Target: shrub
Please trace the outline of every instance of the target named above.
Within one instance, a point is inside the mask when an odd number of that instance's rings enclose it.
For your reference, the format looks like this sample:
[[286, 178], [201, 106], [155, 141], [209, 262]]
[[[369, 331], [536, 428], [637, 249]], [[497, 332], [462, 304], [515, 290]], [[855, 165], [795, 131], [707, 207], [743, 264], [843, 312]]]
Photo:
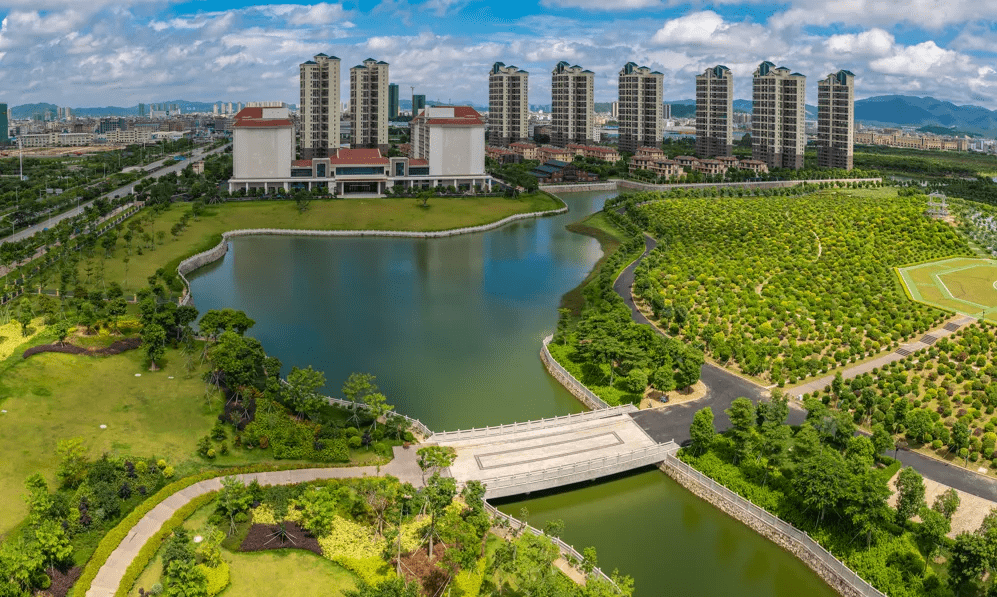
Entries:
[[175, 473], [173, 466], [167, 466], [162, 469], [162, 474], [164, 478], [169, 479], [173, 477]]
[[167, 466], [167, 461], [163, 459], [158, 459], [156, 465], [157, 463], [157, 467], [161, 470], [164, 470]]
[[362, 439], [358, 436], [351, 436], [348, 440], [349, 447], [356, 449], [360, 447], [362, 443]]
[[209, 597], [213, 597], [218, 594], [227, 587], [230, 581], [230, 573], [228, 564], [223, 561], [216, 567], [209, 567], [204, 564], [200, 564], [196, 566], [204, 575], [207, 580], [207, 592]]

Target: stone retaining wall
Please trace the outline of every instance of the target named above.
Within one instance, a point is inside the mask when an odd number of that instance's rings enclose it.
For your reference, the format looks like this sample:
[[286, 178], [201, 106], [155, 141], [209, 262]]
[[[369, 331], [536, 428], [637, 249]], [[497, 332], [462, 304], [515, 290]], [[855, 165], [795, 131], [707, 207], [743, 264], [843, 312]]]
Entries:
[[548, 372], [564, 387], [590, 409], [597, 410], [610, 408], [610, 406], [590, 390], [560, 365], [550, 353], [547, 346], [552, 339], [552, 335], [544, 338], [541, 351], [541, 358]]
[[539, 185], [540, 190], [554, 194], [561, 192], [576, 192], [599, 191], [613, 191], [617, 190], [617, 180], [597, 183], [560, 184]]
[[[708, 502], [733, 518], [741, 522], [795, 556], [825, 581], [831, 588], [844, 597], [886, 597], [885, 595], [861, 579], [843, 564], [818, 546], [819, 552], [808, 546], [782, 529], [767, 522], [753, 512], [757, 506], [735, 494], [715, 490], [677, 464], [678, 460], [675, 456], [671, 456], [658, 465], [660, 469], [698, 497]], [[797, 529], [790, 527], [796, 533], [803, 534]]]
[[866, 182], [882, 182], [882, 178], [846, 178], [839, 179], [790, 180], [780, 181], [744, 182], [653, 184], [621, 179], [597, 183], [587, 183], [556, 185], [541, 185], [540, 189], [549, 193], [564, 192], [575, 192], [617, 190], [656, 191], [667, 191], [672, 189], [719, 188], [729, 187], [736, 188], [766, 189], [792, 187], [804, 184]]
[[281, 229], [243, 229], [224, 232], [220, 243], [215, 247], [186, 259], [179, 264], [177, 270], [185, 286], [185, 290], [180, 300], [181, 305], [192, 304], [193, 300], [191, 295], [189, 282], [185, 275], [224, 256], [228, 252], [228, 239], [240, 236], [274, 235], [281, 236], [338, 237], [387, 237], [410, 238], [440, 238], [486, 231], [494, 229], [514, 221], [567, 213], [568, 207], [562, 203], [562, 207], [557, 209], [512, 215], [492, 223], [476, 226], [445, 230], [420, 232], [413, 231], [369, 230], [303, 230]]

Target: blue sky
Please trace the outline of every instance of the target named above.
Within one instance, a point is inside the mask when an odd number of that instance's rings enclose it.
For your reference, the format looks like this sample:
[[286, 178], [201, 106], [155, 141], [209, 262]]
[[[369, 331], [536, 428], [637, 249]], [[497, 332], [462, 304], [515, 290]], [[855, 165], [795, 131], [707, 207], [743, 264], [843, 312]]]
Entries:
[[[530, 103], [549, 104], [550, 70], [561, 59], [596, 72], [596, 101], [615, 100], [617, 73], [624, 63], [634, 61], [665, 73], [665, 99], [691, 98], [696, 74], [721, 63], [734, 71], [737, 97], [750, 98], [751, 71], [764, 59], [808, 75], [809, 100], [814, 104], [817, 79], [842, 67], [857, 73], [857, 98], [894, 93], [931, 96], [961, 104], [973, 103], [997, 110], [997, 0], [788, 0], [777, 4], [746, 0], [695, 1], [661, 0], [373, 0], [260, 4], [234, 0], [0, 0], [0, 101], [13, 105], [42, 101], [71, 106], [127, 105], [171, 99], [210, 101], [298, 100], [298, 64], [321, 52], [342, 58], [344, 70], [369, 56], [390, 63], [390, 80], [401, 85], [403, 98], [412, 86], [433, 100], [487, 102], [487, 69], [498, 60], [530, 71]], [[348, 98], [348, 73], [342, 79], [342, 96]]]

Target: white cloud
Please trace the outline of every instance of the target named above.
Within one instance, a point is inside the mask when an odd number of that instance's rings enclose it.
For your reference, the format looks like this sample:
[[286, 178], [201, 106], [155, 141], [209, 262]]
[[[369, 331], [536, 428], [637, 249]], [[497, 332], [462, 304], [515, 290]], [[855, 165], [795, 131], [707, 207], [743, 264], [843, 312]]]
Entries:
[[842, 54], [878, 56], [883, 56], [887, 54], [893, 49], [895, 42], [894, 36], [881, 29], [875, 28], [856, 34], [845, 34], [833, 35], [826, 40], [825, 44], [828, 52], [833, 55]]
[[900, 23], [906, 23], [932, 30], [972, 20], [997, 20], [997, 3], [992, 0], [791, 0], [789, 9], [772, 17], [769, 22], [777, 28], [794, 28], [804, 25], [827, 25], [839, 23], [867, 26], [890, 26]]
[[596, 11], [627, 11], [657, 7], [663, 6], [661, 0], [615, 0], [611, 1], [601, 0], [541, 0], [541, 5], [546, 7], [567, 8], [577, 8]]
[[968, 57], [957, 52], [939, 47], [932, 40], [915, 45], [898, 48], [892, 55], [874, 60], [868, 64], [872, 70], [886, 74], [913, 76], [922, 76], [929, 73], [944, 74], [939, 72], [942, 68], [949, 71], [954, 75], [977, 70], [972, 68]]
[[332, 24], [346, 20], [347, 12], [341, 4], [331, 4], [323, 2], [307, 7], [295, 7], [289, 21], [292, 25], [323, 25]]

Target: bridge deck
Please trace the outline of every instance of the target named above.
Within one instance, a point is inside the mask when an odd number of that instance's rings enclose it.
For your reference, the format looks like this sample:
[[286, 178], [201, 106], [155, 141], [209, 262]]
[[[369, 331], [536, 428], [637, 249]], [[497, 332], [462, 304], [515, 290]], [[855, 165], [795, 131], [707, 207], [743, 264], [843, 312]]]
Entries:
[[489, 498], [540, 490], [616, 473], [656, 462], [658, 444], [625, 412], [615, 411], [604, 416], [565, 421], [554, 426], [509, 430], [462, 439], [455, 437], [433, 437], [437, 444], [455, 448], [456, 458], [450, 469], [452, 476], [461, 483], [478, 479], [486, 484]]

